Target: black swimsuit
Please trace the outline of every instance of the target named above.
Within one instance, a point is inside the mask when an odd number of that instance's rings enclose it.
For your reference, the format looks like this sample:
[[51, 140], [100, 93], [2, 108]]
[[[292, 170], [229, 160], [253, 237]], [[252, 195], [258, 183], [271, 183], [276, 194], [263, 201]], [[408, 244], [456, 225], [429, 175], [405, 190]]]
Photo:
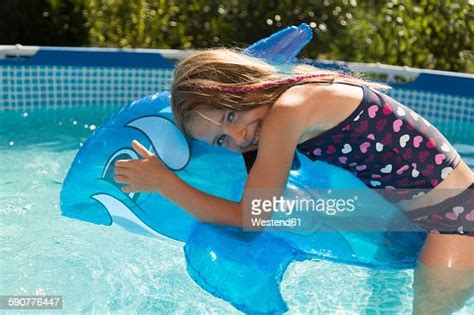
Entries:
[[[363, 86], [363, 99], [357, 108], [345, 119], [334, 127], [313, 138], [297, 145], [297, 150], [304, 154], [312, 160], [320, 160], [343, 168], [351, 172], [370, 188], [376, 189], [380, 193], [388, 200], [395, 203], [402, 200], [417, 198], [420, 194], [420, 188], [425, 190], [422, 194], [435, 187], [453, 171], [460, 161], [460, 156], [446, 138], [432, 125], [417, 113], [384, 94]], [[474, 209], [468, 209], [473, 206], [468, 204], [462, 213], [458, 214], [458, 219], [467, 222], [474, 216]], [[448, 214], [451, 209], [439, 209], [445, 221], [455, 217]], [[248, 158], [253, 154], [247, 154], [247, 165], [251, 164]], [[465, 226], [464, 233], [468, 232]]]
[[415, 112], [386, 95], [362, 86], [364, 95], [360, 104], [352, 114], [337, 125], [321, 134], [298, 145], [297, 149], [313, 160], [320, 160], [343, 168], [351, 172], [369, 187], [378, 189], [393, 190], [397, 193], [384, 194], [391, 202], [397, 202], [403, 199], [410, 199], [415, 196], [410, 194], [411, 189], [420, 189], [433, 188], [451, 173], [460, 161], [459, 155], [445, 137], [431, 124]]

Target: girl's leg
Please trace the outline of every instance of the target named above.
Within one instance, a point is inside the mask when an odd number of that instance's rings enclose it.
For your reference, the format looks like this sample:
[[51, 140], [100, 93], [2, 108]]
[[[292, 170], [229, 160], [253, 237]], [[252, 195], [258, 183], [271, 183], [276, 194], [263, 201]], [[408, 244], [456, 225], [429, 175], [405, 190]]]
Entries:
[[449, 234], [434, 234], [430, 233], [427, 238], [420, 254], [418, 265], [414, 274], [414, 291], [413, 314], [449, 314], [462, 308], [467, 300], [474, 295], [474, 237]]

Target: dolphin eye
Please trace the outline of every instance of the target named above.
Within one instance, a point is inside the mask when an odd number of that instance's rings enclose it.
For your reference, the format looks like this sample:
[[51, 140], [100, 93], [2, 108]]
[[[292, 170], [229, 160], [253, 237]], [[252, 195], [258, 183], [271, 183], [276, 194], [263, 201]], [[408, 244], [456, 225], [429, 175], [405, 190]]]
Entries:
[[221, 135], [216, 141], [216, 143], [218, 146], [222, 146], [226, 137], [226, 135]]

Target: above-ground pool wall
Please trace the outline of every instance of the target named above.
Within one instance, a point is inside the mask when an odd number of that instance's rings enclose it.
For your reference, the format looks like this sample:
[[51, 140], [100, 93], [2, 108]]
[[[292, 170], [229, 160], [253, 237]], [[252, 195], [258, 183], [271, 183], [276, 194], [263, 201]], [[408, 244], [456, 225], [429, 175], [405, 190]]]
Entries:
[[40, 109], [53, 109], [94, 106], [103, 108], [118, 107], [128, 104], [136, 98], [169, 89], [173, 73], [174, 65], [155, 51], [125, 51], [117, 49], [69, 48], [43, 47], [27, 47], [20, 50], [30, 50], [30, 54], [17, 57], [12, 50], [2, 53], [0, 45], [0, 81], [2, 85], [0, 92], [0, 111], [8, 110], [17, 111], [32, 111]]
[[[65, 109], [79, 107], [107, 108], [111, 110], [127, 104], [139, 97], [169, 89], [173, 73], [174, 62], [188, 52], [183, 51], [131, 49], [127, 50], [114, 49], [18, 46], [0, 46], [0, 111], [32, 111], [40, 109]], [[474, 75], [439, 71], [434, 71], [391, 66], [333, 62], [314, 62], [321, 67], [340, 68], [369, 74], [383, 80], [394, 88], [388, 93], [398, 100], [414, 109], [436, 125], [448, 136], [457, 133], [474, 134]]]

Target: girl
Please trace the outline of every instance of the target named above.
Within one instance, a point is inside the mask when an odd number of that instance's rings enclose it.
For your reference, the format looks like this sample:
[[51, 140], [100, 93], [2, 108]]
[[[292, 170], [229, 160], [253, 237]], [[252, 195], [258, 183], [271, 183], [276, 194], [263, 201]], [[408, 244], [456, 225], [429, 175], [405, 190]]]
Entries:
[[[472, 294], [474, 286], [474, 197], [472, 192], [474, 175], [445, 138], [423, 118], [378, 90], [387, 87], [349, 76], [305, 66], [296, 67], [292, 74], [284, 74], [265, 62], [227, 49], [215, 49], [195, 53], [183, 60], [177, 65], [172, 86], [172, 100], [173, 112], [177, 126], [189, 137], [239, 152], [258, 151], [254, 164], [249, 173], [241, 201], [234, 202], [208, 195], [186, 184], [162, 164], [158, 158], [134, 140], [133, 146], [144, 159], [116, 161], [116, 182], [128, 184], [122, 188], [125, 192], [140, 191], [157, 192], [180, 205], [201, 221], [242, 227], [244, 212], [252, 199], [249, 191], [272, 191], [272, 196], [283, 193], [295, 151], [299, 150], [313, 160], [322, 160], [350, 171], [369, 187], [385, 192], [383, 196], [397, 205], [420, 226], [430, 232], [419, 257], [419, 266], [415, 271], [415, 290], [414, 313], [449, 313], [461, 307]], [[429, 191], [415, 191], [411, 188], [421, 188]], [[265, 199], [272, 197], [265, 195], [258, 198]]]

